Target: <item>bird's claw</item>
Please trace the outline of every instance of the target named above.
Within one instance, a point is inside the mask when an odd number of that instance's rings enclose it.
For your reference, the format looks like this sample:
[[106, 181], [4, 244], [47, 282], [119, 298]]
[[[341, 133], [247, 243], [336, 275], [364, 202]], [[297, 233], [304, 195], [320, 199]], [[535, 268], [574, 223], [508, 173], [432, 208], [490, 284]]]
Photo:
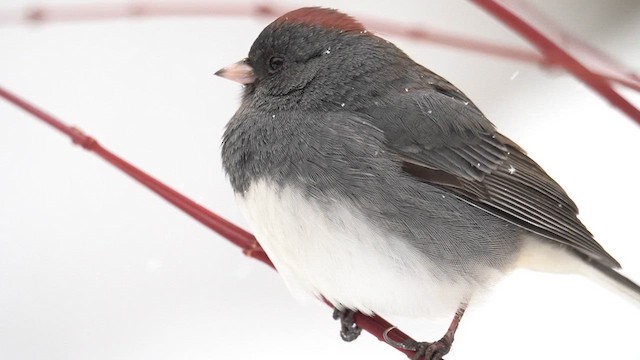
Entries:
[[390, 338], [388, 333], [396, 327], [391, 327], [383, 332], [383, 339], [390, 345], [400, 349], [407, 350], [415, 352], [411, 360], [442, 360], [443, 356], [447, 354], [450, 350], [453, 339], [446, 335], [441, 339], [433, 343], [427, 342], [418, 342], [412, 339], [409, 339], [402, 342], [396, 341]]
[[445, 337], [433, 343], [425, 342], [415, 342], [415, 353], [412, 358], [412, 360], [442, 360], [444, 355], [445, 355], [450, 351], [451, 347], [451, 342]]
[[346, 342], [350, 342], [358, 338], [362, 330], [362, 329], [355, 324], [354, 320], [354, 316], [356, 312], [352, 310], [346, 309], [339, 310], [338, 308], [335, 308], [333, 314], [334, 319], [339, 319], [341, 323], [340, 337]]

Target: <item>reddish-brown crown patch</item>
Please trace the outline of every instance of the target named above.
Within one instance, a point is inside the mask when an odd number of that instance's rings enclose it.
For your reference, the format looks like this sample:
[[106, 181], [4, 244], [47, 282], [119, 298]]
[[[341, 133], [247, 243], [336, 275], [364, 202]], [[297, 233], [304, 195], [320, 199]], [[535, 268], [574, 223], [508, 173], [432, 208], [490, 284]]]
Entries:
[[291, 11], [283, 15], [274, 22], [279, 23], [304, 24], [307, 25], [351, 32], [361, 32], [366, 30], [362, 24], [352, 17], [346, 14], [340, 12], [334, 9], [315, 7], [308, 7]]

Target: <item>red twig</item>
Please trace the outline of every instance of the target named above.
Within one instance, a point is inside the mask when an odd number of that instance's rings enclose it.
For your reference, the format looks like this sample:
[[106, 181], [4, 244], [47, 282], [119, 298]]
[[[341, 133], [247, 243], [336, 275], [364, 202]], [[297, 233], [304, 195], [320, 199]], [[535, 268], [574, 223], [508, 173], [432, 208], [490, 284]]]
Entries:
[[[172, 2], [158, 3], [141, 1], [130, 4], [119, 4], [59, 5], [53, 6], [37, 5], [22, 9], [0, 11], [0, 25], [25, 22], [39, 24], [51, 22], [103, 20], [125, 18], [181, 16], [201, 17], [212, 16], [235, 16], [272, 18], [290, 9], [264, 4], [248, 4], [238, 5], [227, 3], [185, 2]], [[363, 22], [373, 30], [389, 35], [403, 37], [417, 42], [432, 43], [514, 60], [534, 63], [547, 67], [564, 66], [555, 57], [543, 56], [530, 51], [498, 44], [468, 36], [452, 35], [450, 31], [443, 31], [430, 28], [414, 26], [379, 19], [365, 18]], [[612, 81], [640, 92], [640, 78], [621, 65], [592, 48], [562, 33], [563, 44], [570, 38], [573, 52], [580, 55], [581, 62], [590, 64], [590, 70], [602, 78]], [[530, 24], [539, 22], [540, 16], [531, 17], [535, 13], [528, 8], [524, 17], [522, 10], [524, 6], [518, 2], [518, 10], [513, 2], [502, 5], [495, 1], [479, 1], [475, 2], [497, 16], [495, 5], [509, 12], [516, 13]], [[545, 21], [545, 30], [552, 28], [557, 31], [557, 27]], [[513, 30], [520, 31], [522, 24], [512, 24]]]
[[[134, 3], [58, 5], [54, 6], [35, 5], [25, 9], [21, 12], [10, 13], [6, 11], [0, 14], [0, 24], [17, 23], [24, 21], [39, 24], [49, 22], [59, 22], [97, 20], [120, 18], [157, 17], [166, 16], [191, 16], [195, 17], [216, 16], [242, 16], [261, 17], [270, 19], [292, 9], [264, 4], [247, 4], [239, 5], [215, 3], [193, 2], [171, 2], [159, 3], [139, 1]], [[493, 43], [489, 41], [449, 33], [431, 28], [404, 25], [379, 19], [361, 18], [370, 30], [396, 36], [408, 38], [418, 42], [429, 42], [520, 61], [537, 63], [546, 66], [552, 65], [537, 53], [531, 51]]]
[[[136, 180], [172, 204], [185, 212], [196, 220], [227, 239], [242, 249], [244, 254], [261, 261], [272, 267], [273, 265], [252, 234], [227, 221], [169, 187], [133, 165], [103, 147], [92, 137], [54, 117], [1, 87], [0, 88], [0, 96], [5, 99], [68, 136], [74, 143], [81, 146], [85, 149], [94, 153]], [[355, 321], [359, 327], [376, 337], [383, 342], [383, 332], [393, 326], [390, 323], [378, 316], [370, 317], [357, 313], [355, 317]], [[389, 335], [401, 342], [410, 338], [400, 330], [396, 329]], [[397, 349], [408, 355], [413, 355], [412, 351]]]
[[[521, 5], [517, 6], [518, 2], [508, 2], [497, 0], [472, 0], [478, 5], [492, 14], [528, 40], [535, 46], [552, 62], [560, 65], [605, 98], [640, 125], [640, 111], [617, 92], [612, 86], [608, 78], [596, 72], [569, 52], [559, 45], [557, 37], [544, 31], [526, 19], [534, 15], [528, 15], [529, 11]], [[636, 76], [630, 74], [627, 79], [634, 88], [638, 89], [638, 80]], [[591, 55], [602, 63], [607, 60], [600, 57], [595, 52]], [[569, 37], [563, 36], [562, 40], [566, 44], [571, 42]], [[583, 44], [578, 44], [583, 51], [589, 49]]]
[[[457, 35], [431, 28], [411, 26], [379, 19], [365, 18], [363, 22], [373, 30], [389, 35], [403, 37], [419, 42], [432, 43], [519, 61], [535, 63], [545, 67], [560, 67], [569, 70], [637, 121], [634, 109], [607, 82], [614, 82], [640, 92], [640, 77], [595, 49], [559, 31], [557, 27], [520, 1], [474, 0], [477, 4], [485, 9], [530, 40], [543, 52], [544, 56], [530, 51], [494, 43], [472, 37]], [[271, 18], [286, 12], [287, 8], [264, 4], [252, 4], [238, 5], [223, 3], [189, 2], [164, 2], [160, 3], [140, 1], [132, 3], [117, 3], [61, 5], [50, 6], [36, 5], [13, 11], [5, 10], [0, 12], [0, 25], [25, 22], [39, 24], [50, 22], [101, 20], [126, 18], [181, 16], [203, 17], [208, 16], [245, 16]], [[555, 44], [562, 42], [565, 54], [570, 54], [580, 66], [573, 63], [553, 48], [544, 43], [544, 36], [540, 37], [533, 32], [548, 33], [553, 29], [554, 36], [548, 38]], [[589, 81], [579, 75], [586, 69], [591, 76]], [[534, 28], [533, 23], [544, 26], [544, 32], [540, 31], [540, 27]], [[571, 51], [566, 51], [567, 46], [571, 46]]]
[[[243, 249], [251, 248], [256, 239], [251, 234], [213, 213], [142, 171], [103, 147], [92, 137], [85, 134], [77, 128], [68, 125], [6, 90], [0, 87], [0, 96], [38, 118], [66, 135], [75, 143], [87, 150], [95, 153], [102, 158], [156, 193], [201, 223]], [[252, 256], [272, 265], [262, 251], [253, 251]]]
[[488, 41], [465, 36], [451, 34], [450, 32], [442, 31], [431, 28], [411, 26], [407, 26], [403, 24], [378, 19], [366, 18], [362, 18], [364, 24], [373, 31], [386, 35], [391, 35], [406, 38], [417, 42], [434, 43], [442, 45], [465, 50], [504, 58], [519, 61], [535, 63], [545, 67], [555, 66], [537, 53], [531, 51], [509, 46], [498, 44]]
[[[640, 77], [593, 48], [559, 31], [557, 27], [520, 1], [473, 0], [478, 4], [533, 42], [543, 52], [544, 56], [525, 50], [467, 36], [454, 35], [449, 32], [421, 26], [407, 26], [403, 24], [379, 19], [365, 18], [363, 22], [373, 30], [389, 35], [404, 37], [417, 42], [434, 43], [479, 53], [520, 61], [535, 63], [545, 67], [560, 67], [569, 70], [636, 120], [634, 109], [606, 82], [614, 82], [640, 92]], [[53, 6], [35, 5], [21, 9], [0, 11], [0, 25], [24, 22], [38, 24], [57, 22], [103, 20], [119, 18], [160, 17], [177, 16], [185, 17], [230, 16], [243, 16], [272, 18], [290, 9], [266, 4], [250, 4], [236, 5], [229, 3], [185, 2], [160, 2], [138, 1], [131, 3], [117, 3], [58, 5]], [[553, 29], [552, 43], [562, 43], [566, 54], [570, 54], [584, 70], [570, 61], [563, 55], [559, 55], [556, 50], [544, 44], [543, 37], [533, 36], [531, 29], [541, 34]], [[588, 68], [588, 73], [592, 75], [588, 81], [578, 74]], [[543, 24], [545, 32], [541, 32], [539, 27], [534, 30], [534, 24]], [[567, 46], [571, 46], [571, 52], [566, 51]]]

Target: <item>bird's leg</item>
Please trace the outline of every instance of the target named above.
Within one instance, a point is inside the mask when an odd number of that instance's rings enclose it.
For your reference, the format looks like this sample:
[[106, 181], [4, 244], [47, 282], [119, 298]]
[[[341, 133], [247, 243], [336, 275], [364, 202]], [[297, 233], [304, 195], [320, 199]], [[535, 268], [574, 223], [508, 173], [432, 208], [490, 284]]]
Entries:
[[354, 321], [354, 316], [357, 311], [351, 310], [346, 308], [341, 310], [337, 308], [334, 308], [333, 317], [335, 320], [339, 319], [341, 323], [340, 337], [345, 341], [349, 342], [357, 339], [360, 334], [362, 329], [357, 326]]
[[439, 360], [450, 351], [454, 338], [454, 336], [467, 305], [466, 303], [462, 303], [457, 310], [451, 323], [444, 336], [439, 340], [433, 343], [427, 342], [418, 342], [413, 340], [409, 340], [404, 342], [399, 342], [392, 340], [388, 337], [388, 332], [394, 328], [391, 328], [384, 332], [383, 336], [385, 341], [395, 347], [415, 351], [415, 353], [411, 360]]

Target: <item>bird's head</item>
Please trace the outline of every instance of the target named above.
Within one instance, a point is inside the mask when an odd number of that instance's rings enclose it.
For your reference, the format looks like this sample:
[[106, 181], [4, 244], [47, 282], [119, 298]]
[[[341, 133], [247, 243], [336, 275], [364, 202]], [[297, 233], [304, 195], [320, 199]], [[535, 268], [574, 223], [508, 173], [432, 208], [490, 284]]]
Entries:
[[244, 99], [255, 97], [263, 99], [269, 98], [270, 105], [277, 104], [278, 108], [301, 107], [325, 107], [339, 105], [359, 94], [364, 94], [367, 88], [383, 86], [390, 72], [379, 71], [406, 56], [394, 46], [368, 32], [361, 23], [349, 16], [335, 10], [314, 7], [294, 10], [278, 18], [264, 29], [252, 45], [247, 58], [220, 70], [215, 74], [245, 85]]

